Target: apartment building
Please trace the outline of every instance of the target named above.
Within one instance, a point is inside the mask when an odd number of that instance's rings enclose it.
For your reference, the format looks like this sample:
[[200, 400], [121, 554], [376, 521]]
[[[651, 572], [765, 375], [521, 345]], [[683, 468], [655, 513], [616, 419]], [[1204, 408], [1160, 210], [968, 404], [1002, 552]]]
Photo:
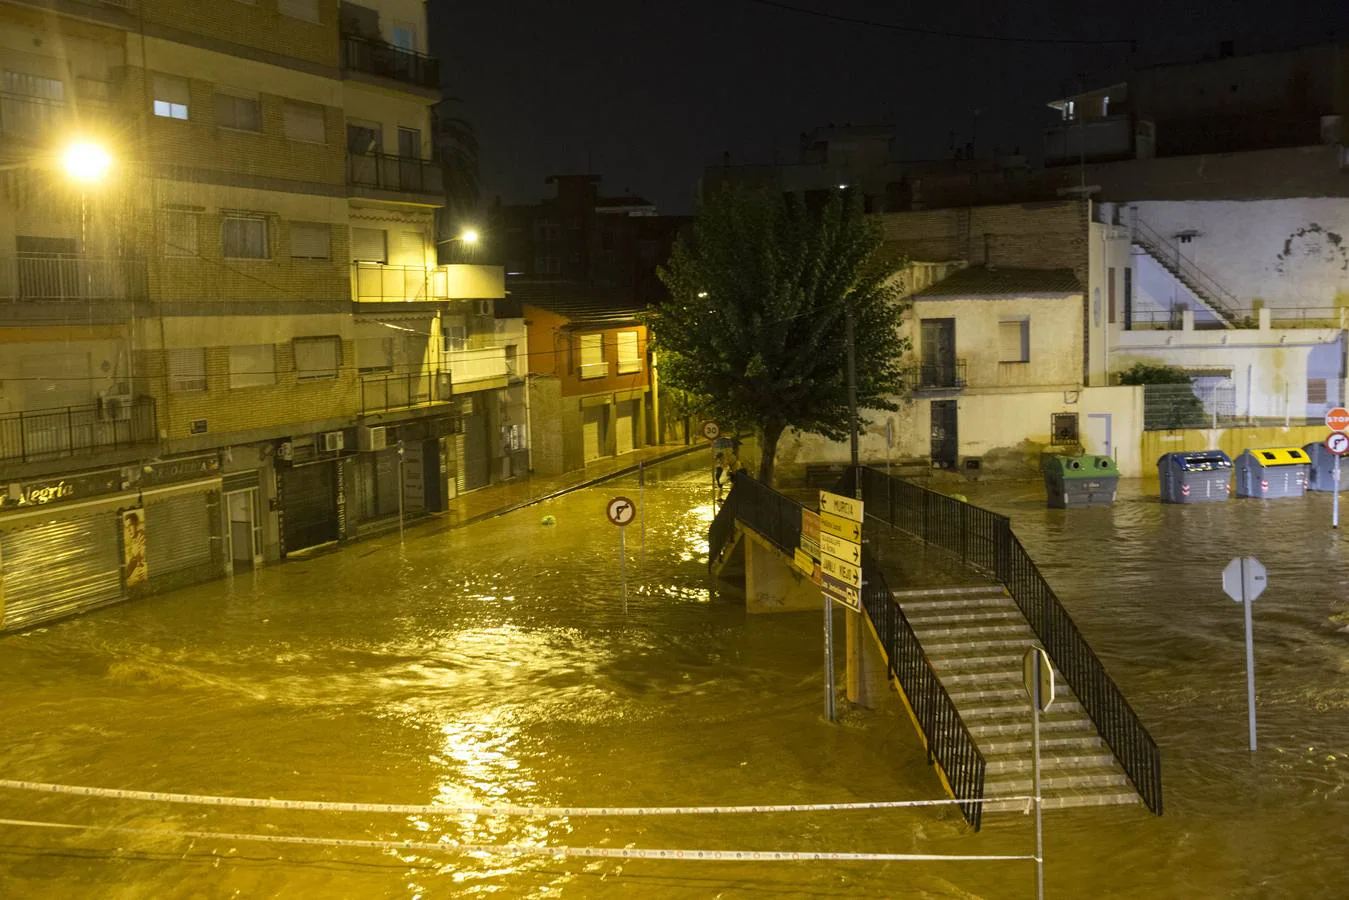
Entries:
[[[0, 1], [0, 398], [0, 629], [18, 628], [148, 591], [232, 572], [395, 523], [398, 516], [442, 509], [456, 487], [464, 388], [456, 385], [455, 323], [505, 297], [500, 267], [436, 264], [433, 218], [444, 201], [441, 169], [431, 158], [429, 108], [440, 97], [438, 62], [426, 54], [424, 6], [416, 0], [260, 0], [206, 4], [153, 0]], [[68, 168], [65, 155], [74, 144], [84, 148]]]

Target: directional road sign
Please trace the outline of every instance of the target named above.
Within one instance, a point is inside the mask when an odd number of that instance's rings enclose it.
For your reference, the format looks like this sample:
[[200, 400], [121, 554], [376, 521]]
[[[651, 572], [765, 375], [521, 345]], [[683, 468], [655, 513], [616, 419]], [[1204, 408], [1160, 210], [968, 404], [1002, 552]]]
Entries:
[[813, 578], [815, 571], [815, 560], [808, 553], [798, 547], [794, 552], [793, 560], [796, 566], [805, 574]]
[[822, 572], [821, 577], [821, 587], [826, 595], [853, 611], [860, 612], [861, 608], [860, 588], [843, 583]]
[[1349, 451], [1349, 434], [1337, 431], [1331, 432], [1325, 440], [1324, 444], [1328, 451], [1337, 456], [1341, 456]]
[[860, 567], [824, 553], [821, 559], [821, 567], [822, 573], [839, 582], [860, 589], [862, 582], [861, 571]]
[[861, 538], [861, 527], [859, 523], [822, 511], [819, 516], [820, 537], [829, 534], [850, 542], [860, 544]]
[[607, 503], [606, 514], [610, 522], [619, 526], [625, 526], [633, 521], [636, 513], [636, 507], [630, 499], [620, 496], [612, 499]]
[[825, 491], [820, 491], [820, 510], [858, 523], [863, 523], [863, 502], [857, 499], [835, 494]]
[[1255, 558], [1253, 557], [1233, 558], [1223, 571], [1223, 587], [1226, 594], [1236, 602], [1253, 601], [1258, 598], [1267, 586], [1266, 568]]
[[1023, 684], [1031, 701], [1036, 704], [1041, 711], [1047, 711], [1055, 698], [1055, 681], [1052, 666], [1046, 653], [1042, 648], [1032, 647], [1026, 653], [1023, 660]]
[[820, 553], [820, 538], [821, 532], [820, 515], [813, 511], [803, 508], [800, 544], [800, 548], [813, 558], [818, 560]]
[[1327, 426], [1333, 431], [1344, 431], [1349, 430], [1349, 409], [1342, 407], [1336, 407], [1331, 409], [1326, 413], [1325, 420]]
[[825, 555], [834, 557], [855, 566], [860, 566], [860, 545], [828, 533], [820, 534], [819, 548]]
[[717, 422], [708, 420], [702, 424], [702, 433], [707, 440], [711, 441], [717, 439], [720, 435], [720, 428]]

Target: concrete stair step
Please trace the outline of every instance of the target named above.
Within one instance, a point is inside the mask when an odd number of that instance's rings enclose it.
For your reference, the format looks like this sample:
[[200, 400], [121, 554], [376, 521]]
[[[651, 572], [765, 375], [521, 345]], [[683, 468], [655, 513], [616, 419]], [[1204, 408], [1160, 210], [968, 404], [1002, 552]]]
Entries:
[[977, 624], [1010, 621], [1024, 623], [1024, 618], [1021, 612], [1015, 608], [1006, 609], [998, 607], [974, 611], [951, 612], [939, 610], [916, 610], [904, 609], [905, 615], [915, 629], [931, 627], [956, 626], [970, 623]]
[[1001, 585], [989, 584], [985, 585], [960, 586], [941, 588], [926, 588], [895, 591], [890, 592], [892, 597], [903, 602], [911, 598], [961, 598], [972, 595], [990, 594], [1004, 595], [1004, 590]]
[[[966, 723], [967, 729], [977, 742], [984, 737], [990, 738], [1029, 735], [1032, 730], [1030, 721], [1000, 720]], [[1042, 718], [1040, 725], [1042, 737], [1051, 732], [1059, 734], [1074, 732], [1084, 735], [1095, 735], [1095, 726], [1085, 715], [1075, 715], [1059, 719]]]
[[[1019, 703], [1028, 709], [1029, 700], [1022, 684], [1018, 680], [1013, 684], [1002, 686], [972, 686], [968, 684], [945, 685], [949, 695], [958, 708], [962, 710], [967, 706], [989, 705], [996, 703], [1003, 705], [1014, 705]], [[1076, 699], [1068, 689], [1056, 686], [1055, 707], [1061, 703], [1076, 703]]]
[[[1030, 704], [1023, 691], [1020, 702], [1000, 703], [988, 703], [981, 705], [957, 706], [961, 716], [967, 722], [974, 720], [1003, 719], [1014, 721], [1022, 719], [1030, 720], [1031, 714]], [[1047, 712], [1041, 712], [1041, 723], [1064, 717], [1080, 718], [1085, 716], [1084, 710], [1077, 704], [1060, 703], [1056, 700], [1054, 706]]]
[[943, 684], [949, 691], [965, 686], [978, 685], [983, 688], [1004, 687], [1010, 684], [1021, 685], [1022, 675], [1020, 668], [1014, 669], [1008, 668], [1006, 659], [1001, 657], [984, 659], [955, 660], [945, 666], [933, 659], [933, 665]]
[[924, 646], [963, 640], [977, 640], [1000, 636], [1033, 639], [1034, 635], [1028, 625], [1023, 622], [1010, 621], [985, 624], [975, 623], [968, 623], [931, 627], [927, 622], [911, 622], [915, 632]]
[[[1101, 770], [1067, 774], [1041, 775], [1042, 794], [1070, 789], [1118, 789], [1131, 786], [1127, 776], [1117, 770]], [[1023, 776], [1019, 773], [1011, 776], [985, 780], [985, 797], [1012, 795], [1029, 795], [1033, 789], [1033, 779], [1028, 772]]]
[[900, 605], [907, 617], [911, 609], [917, 612], [939, 611], [964, 611], [982, 609], [994, 609], [1010, 607], [1017, 610], [1015, 603], [1011, 598], [1004, 595], [990, 595], [982, 598], [972, 599], [942, 600], [900, 600]]
[[987, 657], [997, 653], [1004, 654], [1007, 661], [1014, 660], [1019, 666], [1021, 661], [1020, 657], [1028, 647], [1036, 642], [1028, 630], [1025, 637], [1005, 638], [979, 638], [972, 640], [960, 640], [942, 639], [935, 642], [924, 642], [923, 646], [929, 657]]
[[[1116, 762], [1112, 753], [1083, 753], [1072, 751], [1047, 751], [1042, 746], [1041, 755], [1041, 773], [1069, 771], [1079, 769], [1102, 770], [1110, 770]], [[986, 777], [1033, 773], [1033, 761], [1028, 750], [1024, 757], [1018, 755], [986, 758]]]
[[[1059, 735], [1042, 734], [1040, 742], [1042, 754], [1048, 750], [1065, 751], [1083, 751], [1105, 749], [1106, 745], [1102, 739], [1095, 734], [1070, 734]], [[987, 760], [1006, 754], [1024, 755], [1028, 760], [1032, 751], [1029, 733], [1026, 737], [1005, 737], [979, 742], [979, 748]]]
[[[1114, 791], [1070, 790], [1051, 796], [1042, 796], [1042, 808], [1046, 810], [1091, 807], [1137, 805], [1142, 803], [1138, 795], [1135, 791]], [[995, 800], [983, 804], [985, 814], [1015, 813], [1022, 814], [1029, 811], [1028, 802], [1023, 800]]]

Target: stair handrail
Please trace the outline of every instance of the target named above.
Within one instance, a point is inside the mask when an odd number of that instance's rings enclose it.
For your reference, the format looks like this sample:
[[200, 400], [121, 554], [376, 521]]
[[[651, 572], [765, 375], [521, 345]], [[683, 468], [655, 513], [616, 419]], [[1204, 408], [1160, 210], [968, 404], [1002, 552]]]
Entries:
[[1207, 295], [1201, 298], [1214, 307], [1220, 315], [1234, 321], [1240, 313], [1239, 299], [1207, 272], [1181, 254], [1178, 245], [1161, 235], [1136, 216], [1133, 221], [1134, 241], [1140, 244], [1164, 265], [1169, 263], [1191, 280], [1196, 288]]
[[733, 480], [731, 488], [717, 510], [709, 527], [708, 569], [711, 571], [733, 538], [739, 497], [736, 493]]
[[1010, 519], [869, 467], [860, 469], [866, 513], [958, 556], [969, 567], [994, 576], [1006, 588], [1037, 637], [1152, 813], [1162, 814], [1162, 790], [1159, 748], [1012, 530]]

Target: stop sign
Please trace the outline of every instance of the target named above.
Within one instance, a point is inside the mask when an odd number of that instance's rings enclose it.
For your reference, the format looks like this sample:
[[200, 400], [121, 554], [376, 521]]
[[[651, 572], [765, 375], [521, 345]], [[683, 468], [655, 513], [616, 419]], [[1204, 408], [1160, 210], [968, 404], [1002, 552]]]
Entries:
[[1337, 407], [1327, 411], [1325, 419], [1326, 425], [1333, 431], [1344, 431], [1349, 430], [1349, 410], [1342, 407]]

